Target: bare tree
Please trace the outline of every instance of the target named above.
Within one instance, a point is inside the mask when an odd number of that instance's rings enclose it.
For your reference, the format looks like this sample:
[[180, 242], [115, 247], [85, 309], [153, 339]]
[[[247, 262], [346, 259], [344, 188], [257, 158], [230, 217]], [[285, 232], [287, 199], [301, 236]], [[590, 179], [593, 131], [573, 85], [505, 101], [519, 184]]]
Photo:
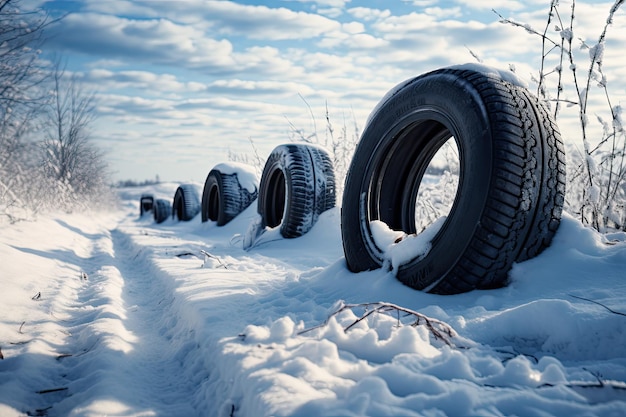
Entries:
[[4, 109], [17, 105], [29, 104], [36, 100], [38, 96], [32, 96], [33, 87], [39, 85], [45, 78], [45, 74], [39, 64], [40, 47], [43, 40], [43, 30], [51, 21], [46, 13], [40, 10], [30, 11], [21, 10], [19, 0], [0, 0], [0, 102]]
[[72, 209], [79, 203], [89, 203], [105, 194], [109, 196], [105, 163], [102, 154], [90, 141], [90, 126], [95, 116], [94, 94], [84, 92], [75, 78], [67, 77], [58, 64], [51, 66], [39, 57], [45, 40], [45, 28], [60, 19], [54, 19], [41, 9], [28, 9], [27, 4], [17, 0], [0, 0], [0, 216], [8, 217], [12, 221], [30, 217], [41, 209], [52, 208]]
[[81, 86], [75, 75], [68, 76], [63, 68], [57, 63], [50, 77], [52, 86], [52, 99], [45, 107], [43, 115], [43, 143], [44, 171], [47, 177], [55, 181], [63, 190], [65, 198], [82, 200], [93, 197], [107, 186], [107, 167], [102, 152], [92, 143], [91, 128], [96, 116], [95, 93], [86, 91]]
[[27, 142], [25, 138], [32, 128], [39, 108], [45, 99], [45, 91], [41, 87], [46, 78], [46, 73], [39, 58], [44, 29], [52, 21], [46, 13], [41, 10], [26, 11], [18, 0], [0, 0], [0, 213], [8, 216], [13, 220], [10, 209], [18, 206], [23, 209], [26, 205], [24, 193], [28, 188], [28, 172], [35, 166], [36, 154], [32, 149], [32, 143]]

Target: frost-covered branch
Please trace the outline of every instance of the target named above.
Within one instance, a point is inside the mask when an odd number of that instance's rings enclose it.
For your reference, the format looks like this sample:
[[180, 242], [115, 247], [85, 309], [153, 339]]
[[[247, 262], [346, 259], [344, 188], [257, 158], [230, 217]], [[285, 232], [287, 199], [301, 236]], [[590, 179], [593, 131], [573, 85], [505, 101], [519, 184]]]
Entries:
[[30, 196], [36, 188], [34, 172], [37, 168], [37, 153], [28, 138], [29, 134], [37, 129], [37, 115], [46, 98], [46, 93], [43, 84], [46, 80], [45, 65], [39, 58], [44, 28], [52, 21], [46, 13], [38, 9], [28, 11], [18, 0], [0, 0], [0, 175], [3, 185], [0, 195], [0, 213], [11, 221], [29, 217], [28, 212], [37, 212], [37, 206], [30, 203]]
[[[577, 155], [570, 155], [567, 207], [584, 222], [602, 232], [610, 228], [621, 228], [626, 230], [626, 214], [622, 214], [626, 205], [626, 137], [621, 118], [622, 107], [613, 105], [609, 91], [607, 77], [604, 70], [604, 59], [608, 32], [616, 13], [623, 4], [624, 0], [615, 1], [609, 11], [597, 40], [590, 44], [576, 35], [578, 30], [576, 26], [577, 0], [571, 0], [568, 19], [564, 19], [559, 9], [559, 1], [551, 0], [546, 24], [542, 32], [498, 14], [500, 22], [521, 28], [541, 39], [541, 51], [539, 73], [533, 80], [537, 82], [537, 95], [549, 106], [554, 102], [553, 117], [558, 118], [563, 104], [576, 107], [580, 129], [581, 145]], [[606, 104], [610, 118], [596, 115], [602, 131], [599, 137], [592, 128], [589, 115], [598, 109], [589, 107], [596, 93]], [[587, 68], [585, 73], [579, 71], [578, 42], [581, 49], [587, 52], [589, 61], [583, 65]], [[554, 52], [559, 63], [550, 70], [547, 63]], [[556, 84], [551, 94], [547, 79], [555, 77]], [[571, 75], [569, 85], [564, 84], [567, 66]], [[574, 92], [576, 99], [562, 98], [567, 91]], [[550, 32], [551, 26], [555, 32]]]
[[91, 126], [96, 117], [95, 110], [95, 93], [83, 90], [75, 75], [66, 75], [65, 68], [57, 63], [51, 75], [53, 96], [51, 102], [46, 106], [43, 121], [43, 137], [44, 164], [47, 176], [67, 188], [70, 193], [75, 193], [79, 200], [95, 196], [109, 187], [103, 181], [107, 176], [107, 169], [102, 153], [93, 145], [91, 137]]

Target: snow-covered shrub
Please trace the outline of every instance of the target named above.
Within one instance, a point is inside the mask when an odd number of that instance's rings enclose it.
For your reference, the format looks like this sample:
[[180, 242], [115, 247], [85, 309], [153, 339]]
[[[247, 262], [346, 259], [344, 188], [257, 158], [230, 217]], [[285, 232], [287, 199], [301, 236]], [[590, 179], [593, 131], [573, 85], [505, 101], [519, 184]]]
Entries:
[[7, 219], [12, 222], [30, 218], [39, 212], [53, 209], [68, 211], [107, 204], [112, 200], [104, 155], [90, 142], [89, 127], [95, 115], [93, 109], [93, 95], [84, 93], [72, 80], [66, 83], [63, 71], [40, 58], [44, 30], [50, 21], [48, 15], [40, 9], [31, 10], [18, 1], [0, 0], [0, 94], [0, 221]]
[[[312, 144], [323, 147], [329, 154], [333, 163], [337, 201], [341, 201], [345, 179], [352, 157], [360, 136], [360, 129], [353, 114], [349, 121], [343, 113], [340, 124], [337, 128], [327, 104], [324, 113], [325, 126], [323, 131], [318, 131], [316, 119], [313, 111], [306, 100], [302, 98], [309, 111], [312, 126], [308, 129], [297, 127], [289, 121], [290, 129], [287, 142], [296, 142]], [[246, 163], [254, 167], [260, 177], [267, 157], [259, 154], [253, 140], [249, 138], [254, 155], [229, 152], [228, 159], [234, 162]]]
[[585, 223], [602, 232], [612, 229], [626, 229], [626, 133], [624, 129], [622, 107], [612, 100], [604, 64], [605, 51], [607, 47], [607, 35], [615, 16], [625, 0], [616, 0], [609, 10], [598, 37], [590, 41], [580, 36], [575, 18], [577, 10], [575, 0], [562, 5], [558, 0], [551, 0], [546, 26], [540, 30], [501, 16], [501, 22], [519, 27], [541, 39], [540, 67], [534, 81], [537, 85], [537, 96], [549, 105], [555, 119], [569, 108], [577, 110], [581, 144], [576, 144], [566, 140], [568, 147], [568, 188], [566, 198], [566, 209]]

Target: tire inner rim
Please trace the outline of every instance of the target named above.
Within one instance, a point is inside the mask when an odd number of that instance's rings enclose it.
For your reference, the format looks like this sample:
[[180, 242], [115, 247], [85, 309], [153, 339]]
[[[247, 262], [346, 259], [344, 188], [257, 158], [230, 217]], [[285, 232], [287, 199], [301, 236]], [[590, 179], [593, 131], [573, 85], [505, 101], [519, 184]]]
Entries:
[[268, 187], [270, 191], [266, 203], [265, 211], [267, 218], [267, 225], [271, 228], [280, 225], [283, 219], [286, 201], [287, 188], [285, 175], [281, 169], [276, 169], [272, 174], [269, 180], [269, 185]]
[[[404, 123], [404, 129], [389, 134], [382, 140], [374, 160], [370, 163], [368, 199], [369, 203], [367, 216], [369, 221], [380, 220], [391, 230], [404, 232], [408, 235], [418, 235], [440, 218], [451, 216], [454, 209], [462, 174], [462, 160], [458, 142], [449, 128], [437, 120], [430, 120], [413, 115], [414, 122]], [[446, 226], [446, 221], [432, 241], [435, 242]]]
[[220, 197], [219, 188], [217, 185], [213, 185], [210, 190], [209, 196], [208, 215], [209, 220], [213, 221], [217, 221], [219, 217], [220, 201], [221, 195]]

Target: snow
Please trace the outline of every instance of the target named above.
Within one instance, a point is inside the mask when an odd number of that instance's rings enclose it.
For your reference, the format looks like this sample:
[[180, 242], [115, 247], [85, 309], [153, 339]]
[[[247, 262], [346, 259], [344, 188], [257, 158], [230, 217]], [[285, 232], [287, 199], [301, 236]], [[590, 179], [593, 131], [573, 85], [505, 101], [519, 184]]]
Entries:
[[226, 175], [231, 175], [236, 174], [239, 182], [242, 187], [251, 193], [253, 193], [257, 190], [260, 180], [253, 167], [247, 164], [229, 161], [227, 162], [217, 164], [213, 169], [218, 171]]
[[469, 70], [481, 73], [487, 75], [492, 75], [505, 81], [517, 86], [527, 89], [528, 87], [528, 82], [523, 79], [518, 75], [514, 72], [510, 70], [503, 70], [495, 67], [489, 66], [479, 63], [467, 63], [465, 64], [457, 65], [449, 67], [454, 69]]
[[[511, 70], [505, 70], [479, 63], [470, 62], [470, 63], [449, 66], [447, 69], [467, 70], [481, 73], [490, 76], [494, 76], [512, 84], [527, 89], [529, 84], [529, 83], [516, 73]], [[365, 125], [369, 125], [372, 119], [388, 101], [416, 79], [416, 76], [405, 80], [399, 83], [389, 90], [385, 95], [378, 103], [369, 115]]]
[[432, 247], [431, 241], [439, 231], [445, 222], [447, 216], [442, 216], [437, 219], [418, 234], [410, 235], [406, 235], [402, 232], [395, 231], [389, 228], [384, 222], [377, 220], [370, 222], [370, 227], [374, 241], [377, 247], [381, 248], [384, 259], [391, 264], [392, 271], [397, 274], [398, 270], [401, 265], [406, 265], [409, 261], [423, 259], [430, 251]]
[[596, 64], [601, 65], [603, 60], [605, 47], [604, 42], [600, 42], [595, 45], [589, 49], [589, 55], [590, 59], [594, 65]]
[[[264, 233], [264, 239], [245, 251], [242, 247], [246, 231], [257, 216], [255, 203], [227, 225], [169, 219], [158, 226], [148, 214], [139, 219], [139, 198], [143, 193], [171, 199], [178, 185], [165, 183], [154, 187], [120, 189], [120, 206], [109, 213], [58, 214], [34, 221], [0, 225], [0, 352], [0, 416], [94, 416], [448, 416], [473, 415], [490, 416], [625, 416], [626, 410], [626, 233], [598, 234], [566, 214], [551, 246], [536, 258], [513, 266], [508, 287], [444, 297], [412, 290], [398, 282], [390, 271], [378, 270], [354, 274], [346, 269], [340, 237], [339, 207], [323, 213], [310, 232], [298, 239], [282, 239], [278, 233]], [[360, 320], [366, 310], [361, 304], [383, 301], [441, 321], [455, 329], [448, 343], [433, 336], [425, 325], [410, 326], [403, 314], [377, 313]]]

